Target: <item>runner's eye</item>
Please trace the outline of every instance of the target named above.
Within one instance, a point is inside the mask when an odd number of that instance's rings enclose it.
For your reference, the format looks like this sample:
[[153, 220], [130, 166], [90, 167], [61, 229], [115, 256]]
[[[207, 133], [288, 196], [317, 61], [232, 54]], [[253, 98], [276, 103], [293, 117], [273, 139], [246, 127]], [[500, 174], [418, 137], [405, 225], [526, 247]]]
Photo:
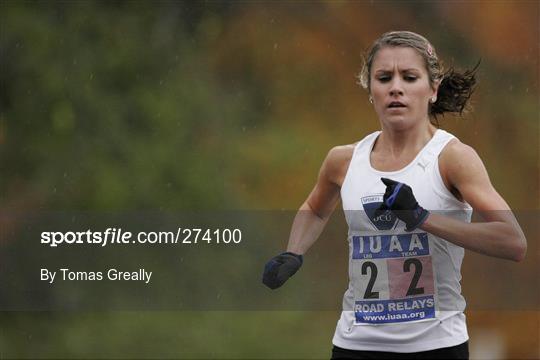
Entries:
[[379, 81], [385, 83], [383, 82], [388, 82], [390, 79], [390, 77], [386, 76], [382, 76], [378, 78]]
[[413, 76], [405, 76], [404, 79], [408, 82], [413, 82], [417, 80], [417, 77]]

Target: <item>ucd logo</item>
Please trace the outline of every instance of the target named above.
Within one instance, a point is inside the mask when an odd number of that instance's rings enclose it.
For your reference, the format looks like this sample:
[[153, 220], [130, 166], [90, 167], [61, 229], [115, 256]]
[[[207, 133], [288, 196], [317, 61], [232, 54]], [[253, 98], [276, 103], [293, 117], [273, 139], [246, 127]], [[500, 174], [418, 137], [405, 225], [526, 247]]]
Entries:
[[372, 195], [364, 197], [361, 199], [364, 210], [371, 223], [379, 230], [390, 230], [396, 227], [397, 222], [397, 218], [392, 212], [388, 211], [377, 217], [375, 217], [375, 211], [382, 203], [383, 197], [383, 193], [378, 195]]

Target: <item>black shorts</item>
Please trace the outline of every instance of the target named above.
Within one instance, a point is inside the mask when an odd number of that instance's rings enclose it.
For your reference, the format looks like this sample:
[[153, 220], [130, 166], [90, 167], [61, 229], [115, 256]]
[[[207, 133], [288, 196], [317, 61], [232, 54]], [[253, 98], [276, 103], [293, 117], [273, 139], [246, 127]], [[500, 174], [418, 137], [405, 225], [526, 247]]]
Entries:
[[332, 359], [397, 359], [395, 360], [404, 359], [469, 359], [468, 342], [455, 346], [414, 353], [399, 353], [391, 352], [369, 351], [350, 350], [341, 348], [334, 345], [332, 351]]

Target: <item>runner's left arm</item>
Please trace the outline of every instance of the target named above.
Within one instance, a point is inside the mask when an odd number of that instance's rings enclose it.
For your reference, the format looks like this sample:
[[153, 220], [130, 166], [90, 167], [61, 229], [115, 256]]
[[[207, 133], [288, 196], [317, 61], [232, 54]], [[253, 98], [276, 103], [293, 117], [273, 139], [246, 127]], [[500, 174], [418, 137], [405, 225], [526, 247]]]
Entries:
[[420, 228], [464, 248], [487, 255], [517, 261], [523, 260], [526, 254], [527, 244], [524, 233], [507, 203], [494, 188], [490, 180], [484, 164], [474, 149], [458, 141], [449, 144], [441, 156], [440, 160], [444, 165], [448, 180], [459, 192], [465, 201], [483, 218], [485, 222], [473, 223], [468, 223], [431, 212]]

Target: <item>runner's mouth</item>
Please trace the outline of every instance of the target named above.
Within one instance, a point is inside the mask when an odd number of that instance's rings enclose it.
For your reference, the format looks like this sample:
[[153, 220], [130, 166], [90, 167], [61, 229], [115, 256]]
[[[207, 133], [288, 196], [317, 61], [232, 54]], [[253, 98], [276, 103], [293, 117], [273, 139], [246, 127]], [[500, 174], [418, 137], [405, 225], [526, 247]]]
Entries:
[[406, 106], [406, 105], [402, 103], [397, 101], [394, 101], [392, 102], [386, 107], [391, 108], [405, 108]]

